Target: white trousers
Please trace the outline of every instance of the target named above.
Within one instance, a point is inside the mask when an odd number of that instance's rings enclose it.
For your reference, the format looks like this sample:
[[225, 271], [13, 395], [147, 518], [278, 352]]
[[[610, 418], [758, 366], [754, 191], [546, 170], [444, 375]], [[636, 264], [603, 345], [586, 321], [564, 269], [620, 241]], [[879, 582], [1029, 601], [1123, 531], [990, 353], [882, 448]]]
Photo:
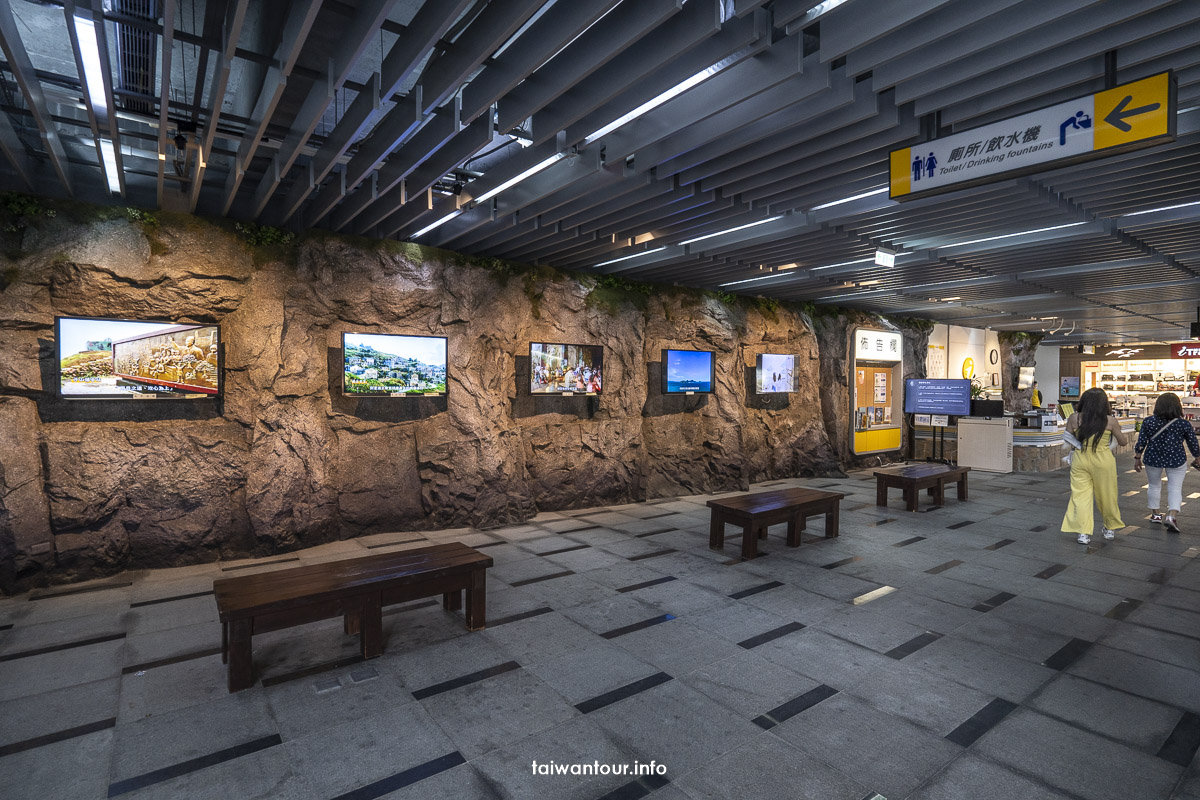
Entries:
[[1160, 509], [1161, 483], [1161, 478], [1164, 472], [1167, 477], [1167, 489], [1168, 501], [1166, 509], [1171, 510], [1180, 510], [1182, 502], [1182, 491], [1184, 479], [1189, 466], [1186, 461], [1183, 465], [1173, 468], [1168, 468], [1149, 466], [1145, 467], [1148, 483], [1148, 495], [1149, 509]]

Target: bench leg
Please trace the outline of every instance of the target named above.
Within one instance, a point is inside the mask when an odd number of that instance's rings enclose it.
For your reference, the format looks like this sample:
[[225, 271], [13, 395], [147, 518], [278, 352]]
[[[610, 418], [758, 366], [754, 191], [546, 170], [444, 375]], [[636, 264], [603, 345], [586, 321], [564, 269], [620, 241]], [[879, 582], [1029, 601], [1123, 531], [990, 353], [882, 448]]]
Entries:
[[916, 512], [918, 509], [918, 501], [919, 495], [915, 487], [910, 484], [903, 487], [903, 492], [907, 510], [910, 512]]
[[758, 524], [748, 522], [744, 527], [741, 550], [741, 558], [744, 560], [751, 560], [757, 557], [757, 541], [760, 536], [760, 529], [765, 531], [765, 526]]
[[344, 632], [347, 635], [358, 635], [361, 631], [361, 622], [358, 613], [352, 612], [348, 612], [343, 616]]
[[486, 572], [482, 568], [472, 572], [470, 585], [466, 592], [466, 609], [465, 613], [467, 629], [474, 631], [483, 629], [486, 625]]
[[447, 611], [453, 612], [462, 609], [462, 593], [460, 589], [452, 592], [443, 593], [443, 608]]
[[358, 615], [360, 626], [360, 637], [361, 653], [364, 659], [379, 657], [383, 651], [382, 613], [381, 596], [377, 593], [363, 596], [361, 610]]
[[709, 545], [710, 549], [719, 549], [723, 548], [725, 523], [723, 517], [721, 517], [714, 508], [712, 512], [710, 522], [710, 532]]
[[228, 664], [228, 623], [222, 623], [222, 641], [221, 646], [222, 664]]
[[930, 488], [933, 490], [934, 502], [936, 506], [945, 506], [945, 480], [939, 480], [935, 486]]
[[959, 501], [966, 501], [968, 497], [967, 473], [963, 473], [957, 482], [957, 497]]
[[786, 544], [790, 547], [798, 547], [801, 543], [801, 532], [806, 528], [806, 521], [804, 515], [798, 514], [789, 519], [788, 526]]
[[254, 684], [251, 647], [252, 631], [252, 619], [235, 619], [228, 622], [228, 692], [233, 693], [250, 687]]
[[877, 479], [876, 501], [876, 505], [886, 507], [888, 503], [888, 486], [882, 478]]
[[829, 507], [826, 513], [825, 532], [825, 538], [837, 538], [839, 535], [840, 511], [840, 506], [838, 501], [834, 501]]
[[768, 532], [769, 526], [765, 525], [759, 526], [758, 534], [758, 538], [765, 541], [768, 537]]
[[935, 486], [930, 486], [927, 490], [927, 494], [931, 497], [936, 497], [937, 492], [937, 488], [935, 484]]

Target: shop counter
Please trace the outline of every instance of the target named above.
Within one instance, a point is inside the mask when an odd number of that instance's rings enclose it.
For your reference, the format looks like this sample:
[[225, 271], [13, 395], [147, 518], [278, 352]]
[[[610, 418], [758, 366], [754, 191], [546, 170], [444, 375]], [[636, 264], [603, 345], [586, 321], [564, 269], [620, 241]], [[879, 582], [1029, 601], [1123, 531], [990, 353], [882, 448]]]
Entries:
[[[1064, 468], [1062, 459], [1065, 454], [1063, 434], [1065, 430], [1065, 422], [1052, 431], [1035, 428], [1013, 427], [1013, 472], [1046, 472]], [[957, 435], [954, 427], [947, 427], [944, 431], [944, 456], [939, 452], [941, 435], [939, 429], [927, 426], [915, 426], [914, 443], [914, 458], [943, 457], [950, 460], [957, 460]], [[1129, 445], [1115, 449], [1117, 453], [1132, 453], [1137, 434], [1135, 428], [1137, 420], [1130, 418], [1121, 418], [1122, 430], [1129, 440]]]

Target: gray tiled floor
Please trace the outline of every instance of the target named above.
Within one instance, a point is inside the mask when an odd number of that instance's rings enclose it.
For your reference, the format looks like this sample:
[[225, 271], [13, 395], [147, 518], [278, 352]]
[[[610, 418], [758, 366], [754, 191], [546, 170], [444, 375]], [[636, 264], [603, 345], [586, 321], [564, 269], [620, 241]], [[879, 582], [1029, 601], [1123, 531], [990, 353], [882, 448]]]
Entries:
[[[1200, 799], [1200, 566], [1184, 552], [1200, 544], [1200, 502], [1183, 508], [1181, 536], [1146, 522], [1142, 495], [1121, 498], [1128, 527], [1114, 542], [1082, 546], [1057, 530], [1066, 500], [1066, 475], [993, 475], [975, 472], [970, 502], [921, 513], [876, 508], [869, 472], [833, 479], [777, 481], [770, 487], [836, 485], [844, 493], [841, 538], [826, 541], [821, 520], [812, 520], [801, 548], [787, 548], [777, 526], [755, 562], [738, 562], [739, 532], [730, 528], [723, 553], [707, 549], [705, 497], [680, 497], [647, 504], [540, 514], [531, 522], [505, 529], [381, 534], [266, 559], [119, 575], [83, 585], [0, 599], [0, 791], [4, 798], [343, 798], [599, 798], [608, 795], [678, 800], [737, 796], [912, 800], [1097, 798]], [[367, 664], [354, 663], [357, 645], [336, 620], [255, 637], [255, 659], [261, 684], [236, 695], [227, 694], [211, 587], [213, 578], [451, 540], [485, 547], [497, 564], [489, 573], [489, 629], [469, 635], [460, 619], [429, 600], [388, 609], [385, 655]], [[667, 770], [660, 776], [534, 774], [533, 761], [558, 765], [659, 763]], [[1122, 460], [1121, 491], [1143, 485]], [[860, 605], [855, 598], [887, 585], [895, 590]]]

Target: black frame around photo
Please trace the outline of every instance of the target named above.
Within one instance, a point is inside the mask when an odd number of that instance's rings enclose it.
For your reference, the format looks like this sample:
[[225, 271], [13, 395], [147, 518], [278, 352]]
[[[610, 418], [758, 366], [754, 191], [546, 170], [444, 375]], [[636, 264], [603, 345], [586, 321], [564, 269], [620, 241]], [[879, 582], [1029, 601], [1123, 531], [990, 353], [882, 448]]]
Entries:
[[[224, 366], [225, 354], [221, 326], [217, 323], [200, 323], [155, 319], [135, 319], [120, 317], [109, 317], [61, 315], [54, 318], [54, 361], [55, 397], [66, 401], [87, 400], [133, 400], [152, 399], [158, 401], [171, 400], [191, 402], [223, 399], [225, 384]], [[212, 328], [216, 330], [217, 358], [217, 392], [148, 393], [143, 396], [136, 396], [129, 393], [71, 394], [63, 392], [62, 357], [61, 347], [62, 341], [61, 324], [63, 320], [134, 323], [174, 326], [193, 326], [197, 329]]]
[[[340, 352], [340, 383], [342, 396], [350, 398], [378, 398], [402, 400], [414, 398], [425, 398], [444, 397], [448, 396], [450, 382], [449, 355], [448, 337], [419, 334], [407, 334], [383, 333], [372, 331], [341, 331], [340, 336], [341, 343]], [[443, 343], [446, 378], [445, 390], [441, 392], [415, 392], [411, 393], [371, 392], [348, 392], [346, 388], [346, 380], [345, 360], [346, 342], [344, 338], [348, 335], [388, 336], [387, 337], [415, 339], [440, 339]]]
[[[664, 348], [661, 352], [661, 390], [664, 395], [711, 394], [715, 391], [715, 351], [692, 350], [673, 348]], [[709, 357], [709, 390], [670, 390], [668, 372], [669, 354], [673, 352], [706, 353]]]

